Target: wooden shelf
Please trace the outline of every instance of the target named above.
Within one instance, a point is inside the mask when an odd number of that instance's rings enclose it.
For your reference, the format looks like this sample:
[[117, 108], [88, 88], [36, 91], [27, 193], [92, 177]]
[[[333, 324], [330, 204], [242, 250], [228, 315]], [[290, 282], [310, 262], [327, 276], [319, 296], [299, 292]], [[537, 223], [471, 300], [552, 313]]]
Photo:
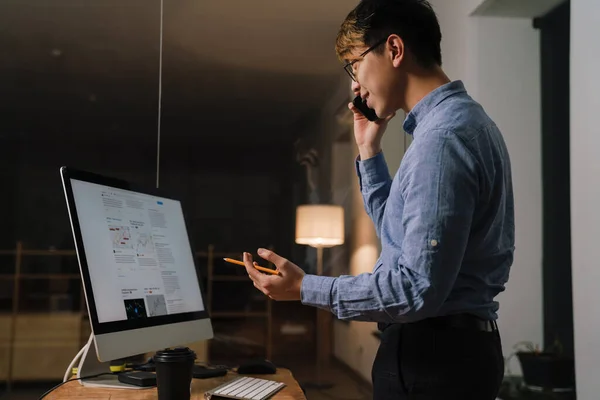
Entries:
[[[5, 381], [9, 389], [13, 381], [49, 380], [60, 379], [62, 372], [53, 367], [58, 364], [67, 364], [81, 347], [85, 340], [82, 333], [82, 326], [89, 323], [84, 319], [85, 304], [82, 286], [62, 288], [60, 292], [72, 296], [80, 295], [81, 300], [77, 310], [51, 311], [25, 311], [21, 301], [21, 293], [30, 286], [24, 283], [39, 280], [65, 281], [81, 279], [79, 273], [42, 272], [32, 273], [23, 270], [28, 257], [72, 257], [76, 255], [75, 250], [23, 249], [23, 243], [18, 242], [14, 250], [0, 250], [0, 255], [13, 257], [14, 267], [9, 274], [0, 274], [0, 281], [13, 281], [12, 300], [11, 311], [0, 313], [0, 348], [4, 349], [0, 359], [6, 360], [5, 367], [0, 368], [0, 380]], [[36, 360], [35, 366], [30, 365], [32, 358]]]
[[[75, 256], [77, 251], [73, 250], [21, 250], [19, 255], [26, 256]], [[17, 250], [0, 250], [0, 255], [17, 255]]]
[[76, 252], [73, 250], [23, 250], [21, 254], [25, 256], [75, 256]]
[[[36, 279], [46, 279], [50, 280], [59, 279], [79, 279], [81, 275], [77, 274], [33, 274], [20, 274], [19, 277], [21, 279], [29, 279], [27, 280]], [[15, 280], [15, 274], [4, 274], [0, 276], [0, 280]]]
[[[18, 317], [27, 316], [41, 317], [54, 316], [78, 316], [83, 317], [83, 313], [78, 311], [67, 311], [51, 312], [29, 311], [25, 311], [23, 312], [19, 312]], [[0, 316], [5, 315], [10, 315], [10, 313], [0, 313]]]
[[79, 279], [81, 275], [77, 274], [22, 274], [20, 275], [21, 279], [47, 279], [51, 280], [56, 279]]
[[[50, 362], [68, 363], [84, 342], [89, 334], [89, 322], [82, 285], [77, 289], [62, 290], [66, 293], [72, 293], [72, 290], [80, 290], [81, 299], [80, 304], [75, 311], [53, 312], [24, 312], [20, 300], [20, 293], [36, 281], [46, 280], [72, 282], [80, 279], [80, 273], [63, 273], [57, 272], [33, 273], [24, 271], [28, 257], [73, 257], [77, 254], [75, 250], [24, 249], [20, 241], [14, 250], [0, 250], [0, 255], [6, 256], [14, 261], [14, 269], [8, 269], [9, 274], [0, 274], [0, 282], [14, 282], [13, 299], [10, 311], [1, 313], [0, 334], [6, 337], [0, 344], [0, 350], [4, 344], [6, 354], [0, 352], [0, 359], [6, 359], [7, 371], [0, 370], [0, 381], [6, 381], [9, 387], [14, 380], [33, 380], [56, 379], [57, 370], [48, 367]], [[264, 320], [265, 357], [270, 360], [272, 351], [272, 301], [266, 296], [265, 311], [243, 311], [244, 304], [236, 310], [211, 312], [212, 307], [215, 282], [251, 282], [246, 275], [225, 275], [221, 265], [225, 257], [240, 259], [243, 252], [223, 251], [214, 251], [214, 246], [210, 245], [206, 250], [195, 253], [196, 258], [202, 258], [201, 262], [207, 265], [207, 290], [206, 297], [208, 314], [216, 320], [223, 320], [227, 323], [236, 318], [255, 318], [261, 326]], [[38, 363], [40, 367], [32, 372], [27, 364], [31, 358], [40, 357], [42, 353], [43, 362]], [[60, 342], [60, 346], [54, 346], [52, 351], [46, 351], [48, 335]], [[202, 352], [208, 353], [207, 343], [203, 342], [199, 347], [203, 348]], [[205, 355], [206, 362], [210, 355]]]
[[220, 312], [215, 312], [211, 314], [211, 318], [230, 318], [253, 317], [260, 317], [267, 318], [269, 317], [269, 313], [265, 311], [263, 312], [249, 312], [229, 311], [224, 311]]
[[[239, 309], [230, 311], [217, 311], [213, 312], [213, 294], [215, 290], [214, 285], [217, 282], [251, 282], [246, 275], [224, 275], [221, 267], [222, 259], [227, 257], [237, 259], [241, 259], [243, 251], [235, 252], [230, 251], [224, 252], [215, 250], [213, 245], [209, 245], [207, 251], [201, 251], [196, 253], [196, 257], [205, 257], [207, 270], [207, 291], [206, 295], [207, 301], [207, 309], [211, 317], [215, 320], [223, 319], [246, 318], [251, 318], [264, 319], [265, 325], [265, 335], [266, 339], [265, 356], [269, 360], [272, 356], [272, 300], [265, 296], [266, 302], [266, 309], [263, 311], [244, 311]], [[219, 272], [215, 273], [215, 267]]]

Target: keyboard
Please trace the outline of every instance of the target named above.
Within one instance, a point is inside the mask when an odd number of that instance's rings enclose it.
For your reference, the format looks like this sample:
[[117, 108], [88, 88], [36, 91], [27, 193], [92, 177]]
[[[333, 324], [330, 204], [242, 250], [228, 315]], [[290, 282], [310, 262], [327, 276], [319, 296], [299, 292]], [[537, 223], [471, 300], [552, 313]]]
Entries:
[[208, 400], [214, 398], [225, 398], [243, 400], [263, 400], [268, 398], [285, 387], [284, 383], [275, 381], [250, 377], [239, 377], [225, 384], [219, 386], [205, 393], [205, 399]]

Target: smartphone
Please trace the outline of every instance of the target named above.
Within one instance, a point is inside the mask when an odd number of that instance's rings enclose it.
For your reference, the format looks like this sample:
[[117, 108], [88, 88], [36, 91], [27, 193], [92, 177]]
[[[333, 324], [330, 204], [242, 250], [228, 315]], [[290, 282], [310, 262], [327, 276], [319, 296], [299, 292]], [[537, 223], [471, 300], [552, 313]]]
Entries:
[[370, 121], [376, 121], [379, 119], [375, 111], [367, 106], [366, 102], [363, 101], [360, 95], [358, 95], [354, 98], [353, 102], [354, 106]]

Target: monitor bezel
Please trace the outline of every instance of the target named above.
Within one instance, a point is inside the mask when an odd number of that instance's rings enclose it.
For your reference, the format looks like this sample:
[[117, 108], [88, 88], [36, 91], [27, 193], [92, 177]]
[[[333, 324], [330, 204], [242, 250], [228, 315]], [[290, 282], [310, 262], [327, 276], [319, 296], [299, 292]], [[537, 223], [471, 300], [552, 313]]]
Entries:
[[[77, 256], [84, 288], [89, 317], [94, 335], [99, 335], [146, 328], [191, 321], [209, 319], [204, 288], [202, 284], [202, 276], [198, 268], [196, 258], [184, 207], [183, 202], [164, 190], [157, 188], [149, 188], [123, 180], [65, 166], [60, 169], [67, 205], [70, 220], [74, 238]], [[184, 223], [192, 253], [192, 257], [197, 278], [204, 310], [200, 311], [130, 320], [103, 322], [99, 322], [95, 301], [95, 297], [91, 281], [77, 210], [71, 183], [71, 179], [159, 197], [180, 202], [183, 214]]]

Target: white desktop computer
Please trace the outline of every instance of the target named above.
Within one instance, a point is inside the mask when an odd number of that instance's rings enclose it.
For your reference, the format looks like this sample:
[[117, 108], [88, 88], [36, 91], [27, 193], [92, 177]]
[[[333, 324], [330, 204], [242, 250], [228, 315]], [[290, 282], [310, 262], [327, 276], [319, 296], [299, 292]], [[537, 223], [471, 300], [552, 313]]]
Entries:
[[[141, 188], [127, 182], [65, 167], [60, 170], [80, 268], [92, 332], [89, 342], [80, 352], [81, 360], [78, 365], [78, 378], [109, 372], [109, 361], [213, 338], [212, 326], [207, 312], [181, 202], [158, 189]], [[93, 379], [80, 379], [81, 384], [91, 386], [128, 387], [112, 376], [104, 376]]]

